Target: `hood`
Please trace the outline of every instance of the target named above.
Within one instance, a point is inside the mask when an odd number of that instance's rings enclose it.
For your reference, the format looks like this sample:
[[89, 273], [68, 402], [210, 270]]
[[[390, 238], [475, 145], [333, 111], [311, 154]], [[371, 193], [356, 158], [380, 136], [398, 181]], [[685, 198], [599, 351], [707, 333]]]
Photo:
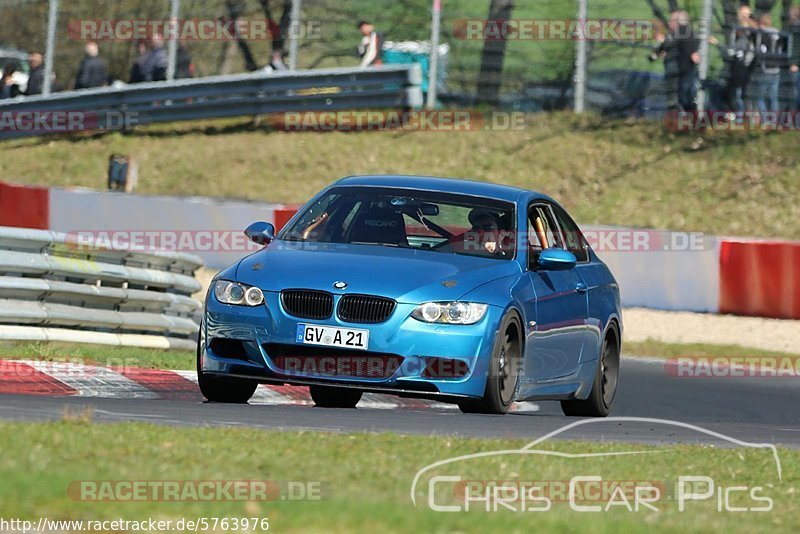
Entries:
[[[504, 277], [518, 274], [521, 270], [515, 260], [499, 260], [423, 250], [365, 245], [354, 245], [330, 243], [303, 243], [275, 241], [265, 249], [243, 259], [236, 270], [236, 280], [274, 293], [287, 288], [317, 289], [337, 294], [365, 294], [385, 296], [407, 304], [433, 300], [455, 300], [483, 284]], [[345, 290], [334, 289], [333, 284], [338, 281], [348, 283]]]

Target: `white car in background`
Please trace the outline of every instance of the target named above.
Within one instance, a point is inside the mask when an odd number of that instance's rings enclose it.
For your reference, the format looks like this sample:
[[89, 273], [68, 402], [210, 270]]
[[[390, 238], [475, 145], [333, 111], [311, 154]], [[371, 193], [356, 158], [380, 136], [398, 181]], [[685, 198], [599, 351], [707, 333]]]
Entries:
[[14, 85], [18, 85], [19, 93], [25, 93], [28, 84], [30, 67], [29, 64], [29, 55], [25, 52], [16, 49], [0, 46], [0, 77], [9, 65], [16, 66], [16, 71], [12, 78]]

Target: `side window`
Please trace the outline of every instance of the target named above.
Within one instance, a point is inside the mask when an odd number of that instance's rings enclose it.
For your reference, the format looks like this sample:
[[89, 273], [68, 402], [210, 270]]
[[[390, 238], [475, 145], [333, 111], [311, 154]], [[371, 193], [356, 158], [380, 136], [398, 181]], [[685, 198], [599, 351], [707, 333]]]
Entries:
[[578, 262], [589, 262], [588, 244], [579, 228], [572, 218], [563, 209], [556, 205], [551, 205], [552, 209], [562, 229], [566, 243], [566, 248], [575, 255]]
[[302, 217], [293, 227], [293, 233], [285, 237], [296, 240], [307, 240], [310, 238], [316, 241], [315, 236], [318, 236], [327, 222], [332, 203], [337, 196], [333, 194], [329, 194], [317, 201]]
[[555, 247], [560, 248], [564, 248], [562, 235], [554, 221], [552, 213], [548, 206], [541, 204], [530, 206], [528, 213], [528, 229], [529, 261], [531, 265], [537, 261], [539, 253], [545, 249]]

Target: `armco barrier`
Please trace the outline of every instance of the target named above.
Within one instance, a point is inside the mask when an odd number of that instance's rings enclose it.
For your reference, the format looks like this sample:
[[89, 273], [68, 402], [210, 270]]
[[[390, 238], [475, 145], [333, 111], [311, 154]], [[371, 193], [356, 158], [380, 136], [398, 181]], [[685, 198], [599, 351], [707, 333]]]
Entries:
[[200, 258], [191, 254], [168, 252], [142, 252], [110, 247], [103, 243], [77, 242], [65, 234], [50, 231], [0, 227], [0, 339], [67, 341], [190, 350], [194, 348], [201, 303], [189, 297], [202, 287], [194, 277], [194, 271], [204, 264]]
[[273, 72], [261, 72], [178, 80], [171, 82], [156, 82], [55, 93], [47, 96], [22, 97], [0, 101], [0, 115], [27, 123], [34, 122], [33, 116], [53, 116], [53, 112], [73, 113], [73, 126], [57, 127], [22, 127], [0, 129], [0, 139], [34, 136], [84, 129], [110, 130], [154, 123], [258, 115], [270, 113], [391, 108], [395, 109], [418, 108], [422, 106], [421, 69], [417, 64], [383, 66], [378, 68], [342, 68]]

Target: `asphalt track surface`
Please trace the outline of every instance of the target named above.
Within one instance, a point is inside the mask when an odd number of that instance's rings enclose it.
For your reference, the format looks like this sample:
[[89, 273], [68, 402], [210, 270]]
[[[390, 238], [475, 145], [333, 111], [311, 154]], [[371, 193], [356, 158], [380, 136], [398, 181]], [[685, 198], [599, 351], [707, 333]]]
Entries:
[[[252, 427], [273, 430], [308, 430], [338, 432], [389, 432], [424, 435], [538, 438], [580, 419], [562, 416], [558, 402], [537, 402], [531, 409], [502, 416], [466, 415], [457, 411], [438, 409], [326, 409], [303, 406], [230, 405], [172, 400], [83, 398], [79, 397], [44, 397], [17, 395], [0, 395], [0, 420], [37, 421], [61, 419], [66, 408], [93, 407], [95, 420], [101, 422], [135, 421], [178, 426]], [[617, 404], [612, 416], [662, 419], [682, 422], [748, 442], [769, 443], [800, 449], [800, 381], [796, 378], [691, 378], [671, 376], [661, 361], [625, 358], [622, 363]], [[653, 422], [636, 422], [596, 419], [590, 424], [582, 425], [559, 434], [559, 438], [599, 441], [639, 442], [652, 444], [703, 443], [725, 444], [725, 440], [705, 434], [695, 429]]]

